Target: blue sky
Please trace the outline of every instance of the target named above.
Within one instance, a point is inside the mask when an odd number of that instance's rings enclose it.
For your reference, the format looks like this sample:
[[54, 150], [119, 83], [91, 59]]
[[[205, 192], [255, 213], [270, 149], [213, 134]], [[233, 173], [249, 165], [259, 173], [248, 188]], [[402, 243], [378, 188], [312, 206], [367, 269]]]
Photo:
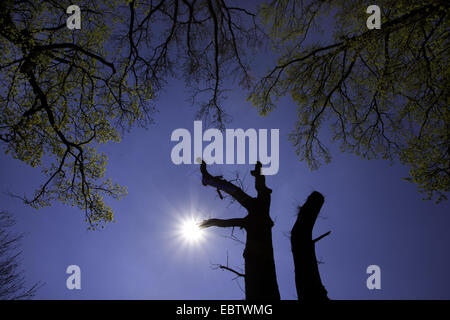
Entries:
[[[170, 141], [172, 130], [185, 127], [192, 132], [195, 110], [186, 103], [187, 94], [182, 82], [173, 81], [158, 100], [160, 112], [155, 115], [155, 123], [147, 130], [137, 129], [126, 135], [121, 143], [104, 146], [109, 158], [107, 174], [119, 183], [128, 187], [128, 196], [122, 200], [109, 202], [116, 213], [117, 223], [108, 225], [105, 230], [98, 232], [88, 231], [81, 211], [58, 204], [39, 210], [27, 208], [19, 200], [0, 194], [2, 209], [13, 213], [17, 219], [16, 231], [26, 233], [23, 243], [23, 267], [28, 282], [42, 281], [46, 283], [37, 294], [39, 299], [242, 299], [244, 295], [230, 272], [211, 269], [213, 264], [225, 264], [228, 256], [229, 266], [238, 269], [243, 266], [242, 245], [227, 238], [231, 230], [207, 229], [205, 241], [189, 246], [175, 233], [182, 219], [193, 215], [199, 218], [215, 217], [219, 218], [242, 217], [246, 213], [236, 204], [229, 206], [228, 200], [219, 200], [214, 189], [202, 186], [198, 165], [173, 165], [169, 154], [175, 143]], [[276, 110], [266, 118], [258, 116], [255, 109], [245, 101], [245, 93], [235, 89], [228, 96], [225, 106], [234, 119], [229, 128], [280, 128], [280, 168], [278, 174], [266, 177], [268, 186], [273, 189], [271, 215], [275, 223], [273, 238], [278, 281], [282, 299], [296, 299], [292, 258], [288, 234], [296, 218], [297, 208], [314, 189], [323, 193], [326, 199], [314, 231], [315, 236], [331, 230], [331, 234], [316, 245], [323, 282], [331, 299], [414, 299], [449, 298], [448, 291], [450, 261], [446, 248], [450, 240], [447, 230], [450, 221], [448, 201], [440, 204], [422, 200], [415, 186], [402, 180], [407, 174], [407, 168], [384, 161], [368, 161], [334, 151], [332, 163], [311, 172], [303, 162], [298, 161], [293, 148], [287, 140], [287, 134], [292, 130], [295, 105], [287, 98], [281, 100]], [[30, 193], [42, 180], [40, 172], [2, 154], [0, 158], [1, 192]], [[72, 264], [80, 265], [82, 275], [81, 290], [67, 290], [65, 269]], [[367, 290], [366, 285], [366, 267], [372, 264], [381, 266], [381, 290]], [[248, 165], [214, 165], [210, 171], [231, 178], [237, 169], [244, 175], [252, 168]], [[250, 194], [255, 195], [248, 173], [245, 183]], [[237, 235], [244, 239], [243, 231], [235, 231]]]

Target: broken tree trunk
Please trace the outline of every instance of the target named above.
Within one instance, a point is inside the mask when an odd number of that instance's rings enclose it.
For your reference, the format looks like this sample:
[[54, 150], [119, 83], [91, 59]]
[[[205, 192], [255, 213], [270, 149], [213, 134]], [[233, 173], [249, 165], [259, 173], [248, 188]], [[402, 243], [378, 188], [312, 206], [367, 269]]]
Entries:
[[215, 187], [218, 191], [220, 196], [220, 191], [227, 193], [239, 202], [246, 209], [248, 213], [246, 217], [242, 218], [223, 220], [219, 219], [213, 219], [205, 220], [200, 226], [204, 228], [213, 226], [220, 227], [238, 227], [246, 229], [246, 242], [245, 249], [243, 254], [245, 262], [245, 273], [244, 275], [246, 300], [279, 300], [280, 296], [276, 276], [275, 265], [274, 261], [271, 230], [274, 224], [270, 217], [270, 203], [272, 190], [265, 185], [265, 178], [261, 173], [262, 164], [258, 162], [255, 166], [255, 170], [250, 172], [255, 178], [255, 188], [257, 191], [257, 197], [250, 197], [240, 188], [218, 176], [211, 176], [206, 169], [206, 163], [202, 162], [201, 168], [203, 185], [207, 185]]
[[327, 292], [322, 283], [318, 267], [315, 251], [315, 243], [330, 233], [328, 232], [314, 240], [312, 238], [312, 231], [320, 210], [324, 202], [324, 197], [318, 192], [314, 191], [307, 199], [303, 206], [300, 207], [297, 219], [291, 232], [291, 244], [295, 268], [295, 278], [298, 300], [328, 300]]

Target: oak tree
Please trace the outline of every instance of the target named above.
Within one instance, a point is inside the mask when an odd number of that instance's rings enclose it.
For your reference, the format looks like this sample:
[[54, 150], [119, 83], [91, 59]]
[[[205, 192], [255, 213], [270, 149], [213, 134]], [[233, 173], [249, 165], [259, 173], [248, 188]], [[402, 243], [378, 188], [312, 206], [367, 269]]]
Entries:
[[25, 276], [20, 268], [21, 260], [21, 255], [20, 246], [23, 235], [19, 234], [14, 234], [11, 230], [15, 224], [15, 220], [12, 215], [5, 211], [0, 211], [0, 300], [20, 300], [29, 299], [35, 296], [35, 295], [43, 283], [39, 282], [27, 287]]
[[[325, 125], [329, 125], [333, 141], [339, 143], [340, 149], [370, 159], [380, 157], [384, 159], [397, 160], [410, 167], [410, 176], [407, 180], [416, 183], [420, 191], [426, 193], [427, 199], [444, 200], [450, 187], [450, 123], [449, 94], [450, 83], [449, 48], [449, 2], [438, 0], [393, 1], [385, 0], [376, 1], [381, 10], [382, 25], [380, 29], [367, 30], [366, 23], [368, 17], [366, 10], [367, 5], [364, 1], [275, 0], [261, 8], [260, 14], [280, 52], [277, 64], [255, 86], [249, 98], [263, 116], [271, 111], [279, 97], [289, 94], [298, 106], [296, 126], [290, 138], [301, 160], [306, 160], [311, 168], [317, 169], [323, 161], [329, 162], [331, 158], [330, 152], [320, 135]], [[327, 33], [325, 38], [317, 38], [318, 30]]]

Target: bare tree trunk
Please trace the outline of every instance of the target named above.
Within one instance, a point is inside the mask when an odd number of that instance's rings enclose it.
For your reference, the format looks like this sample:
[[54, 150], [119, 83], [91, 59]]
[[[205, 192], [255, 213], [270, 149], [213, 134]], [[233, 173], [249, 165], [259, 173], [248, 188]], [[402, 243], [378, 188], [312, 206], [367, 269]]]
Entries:
[[200, 226], [205, 228], [210, 226], [225, 227], [237, 227], [244, 228], [247, 234], [245, 250], [243, 254], [245, 262], [245, 292], [247, 300], [279, 300], [280, 296], [276, 276], [275, 265], [274, 261], [271, 230], [274, 224], [270, 217], [270, 200], [272, 190], [266, 187], [265, 182], [265, 178], [261, 173], [261, 163], [258, 162], [255, 166], [255, 170], [251, 172], [255, 179], [255, 187], [257, 191], [257, 198], [251, 197], [238, 187], [220, 177], [211, 176], [206, 169], [206, 163], [203, 162], [201, 166], [202, 178], [202, 183], [217, 188], [218, 192], [223, 191], [235, 198], [243, 207], [247, 209], [248, 215], [244, 218], [230, 219], [226, 220], [214, 219], [205, 220]]
[[263, 299], [276, 300], [280, 299], [276, 275], [272, 243], [272, 237], [271, 230], [273, 223], [269, 216], [267, 220], [262, 217], [257, 217], [252, 220], [249, 219], [246, 230], [247, 232], [246, 246], [243, 254], [245, 261], [245, 291], [247, 300], [259, 300]]
[[315, 251], [315, 243], [331, 232], [328, 232], [314, 240], [312, 238], [312, 231], [320, 210], [324, 202], [324, 197], [319, 192], [313, 191], [304, 204], [299, 209], [299, 214], [291, 232], [291, 244], [295, 267], [295, 277], [298, 300], [328, 300], [327, 292], [322, 283], [318, 267]]

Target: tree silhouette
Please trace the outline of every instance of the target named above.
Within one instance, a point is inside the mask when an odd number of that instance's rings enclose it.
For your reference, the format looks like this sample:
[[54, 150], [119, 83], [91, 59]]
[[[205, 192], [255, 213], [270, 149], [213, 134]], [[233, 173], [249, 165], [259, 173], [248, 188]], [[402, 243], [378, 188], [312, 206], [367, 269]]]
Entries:
[[13, 235], [9, 230], [15, 223], [14, 218], [6, 212], [0, 210], [0, 300], [7, 300], [30, 299], [35, 295], [41, 284], [37, 283], [27, 289], [25, 283], [25, 279], [23, 275], [23, 271], [19, 269], [21, 251], [19, 251], [20, 242], [23, 237], [22, 235]]
[[[240, 188], [219, 176], [213, 176], [207, 171], [206, 164], [203, 160], [200, 168], [202, 175], [202, 185], [215, 187], [219, 193], [222, 191], [229, 195], [247, 210], [248, 214], [245, 218], [221, 219], [207, 219], [200, 224], [200, 228], [217, 227], [238, 227], [246, 230], [246, 241], [243, 255], [245, 263], [245, 273], [242, 274], [226, 266], [221, 267], [245, 278], [245, 294], [247, 300], [279, 300], [280, 296], [277, 282], [272, 242], [272, 228], [275, 224], [270, 217], [270, 204], [272, 190], [266, 186], [265, 176], [261, 174], [261, 163], [257, 162], [254, 169], [251, 173], [255, 180], [256, 197], [251, 197]], [[298, 217], [291, 234], [292, 253], [294, 258], [296, 286], [299, 300], [328, 300], [327, 293], [321, 281], [315, 254], [315, 243], [330, 232], [312, 241], [312, 231], [315, 221], [324, 201], [323, 196], [317, 192], [313, 192], [302, 207], [300, 207]]]
[[[318, 168], [321, 159], [330, 161], [330, 154], [318, 135], [319, 129], [329, 118], [333, 119], [333, 139], [341, 142], [342, 149], [370, 158], [398, 159], [411, 167], [409, 179], [431, 198], [443, 199], [450, 186], [449, 160], [448, 63], [448, 14], [450, 6], [446, 0], [380, 1], [383, 23], [380, 30], [367, 30], [365, 24], [367, 15], [361, 1], [299, 1], [277, 0], [262, 6], [258, 15], [224, 0], [98, 1], [78, 0], [83, 17], [81, 30], [72, 31], [66, 28], [66, 8], [72, 4], [69, 0], [5, 1], [0, 2], [0, 142], [5, 152], [34, 167], [42, 167], [45, 179], [32, 196], [19, 196], [25, 203], [38, 208], [60, 201], [80, 208], [92, 229], [114, 220], [112, 209], [105, 203], [105, 197], [122, 198], [127, 190], [105, 177], [107, 156], [97, 150], [101, 144], [120, 141], [123, 132], [136, 125], [147, 127], [153, 120], [153, 98], [172, 77], [183, 78], [191, 91], [191, 100], [198, 106], [198, 116], [208, 120], [208, 124], [224, 128], [229, 118], [222, 105], [225, 79], [237, 80], [242, 87], [252, 90], [249, 98], [264, 115], [272, 109], [276, 98], [290, 93], [299, 107], [297, 126], [290, 137], [299, 155], [313, 168]], [[277, 49], [279, 61], [270, 73], [254, 85], [249, 70], [249, 57], [259, 45], [267, 39], [258, 19], [263, 21]], [[335, 42], [307, 44], [315, 26], [335, 10]]]

